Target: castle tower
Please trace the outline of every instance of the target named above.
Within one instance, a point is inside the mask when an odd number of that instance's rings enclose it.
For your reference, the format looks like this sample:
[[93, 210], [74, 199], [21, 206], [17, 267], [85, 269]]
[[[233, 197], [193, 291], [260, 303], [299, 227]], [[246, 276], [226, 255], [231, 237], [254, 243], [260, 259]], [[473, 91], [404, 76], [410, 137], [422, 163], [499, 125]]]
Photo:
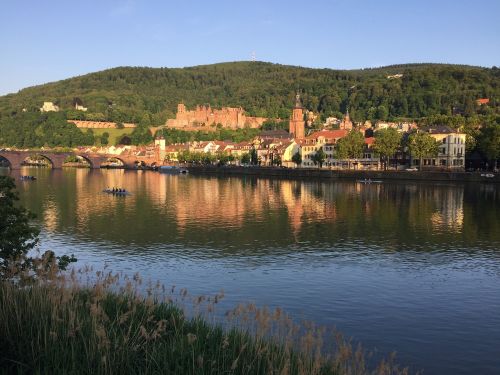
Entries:
[[289, 133], [296, 139], [303, 139], [305, 135], [305, 123], [304, 119], [303, 110], [300, 99], [300, 96], [297, 92], [296, 97], [295, 105], [293, 109], [291, 118], [289, 124]]
[[177, 106], [177, 113], [184, 113], [186, 112], [186, 108], [184, 104], [183, 103], [179, 103]]

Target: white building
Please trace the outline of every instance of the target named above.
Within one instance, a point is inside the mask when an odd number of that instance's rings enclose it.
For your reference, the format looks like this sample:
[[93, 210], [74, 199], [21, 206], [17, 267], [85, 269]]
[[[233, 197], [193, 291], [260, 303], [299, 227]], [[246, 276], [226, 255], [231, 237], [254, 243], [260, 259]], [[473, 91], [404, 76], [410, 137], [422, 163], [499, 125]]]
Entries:
[[52, 111], [57, 112], [59, 111], [59, 107], [52, 102], [44, 102], [43, 106], [40, 109], [41, 112], [50, 112]]
[[[423, 166], [453, 169], [463, 169], [465, 165], [465, 156], [466, 134], [452, 129], [445, 126], [441, 126], [439, 127], [431, 128], [427, 130], [428, 134], [432, 136], [439, 144], [439, 152], [436, 158], [423, 158]], [[418, 160], [414, 160], [413, 163], [415, 166], [418, 162]]]

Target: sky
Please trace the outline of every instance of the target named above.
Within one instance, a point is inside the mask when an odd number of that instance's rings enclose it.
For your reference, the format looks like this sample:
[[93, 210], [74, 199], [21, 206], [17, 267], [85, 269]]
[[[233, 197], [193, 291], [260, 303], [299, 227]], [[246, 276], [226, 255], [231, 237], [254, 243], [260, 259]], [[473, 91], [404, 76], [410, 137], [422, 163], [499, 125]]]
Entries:
[[203, 0], [88, 0], [84, 1], [52, 0], [0, 0], [0, 95], [15, 92], [26, 87], [120, 66], [181, 67], [232, 61], [251, 60], [254, 53], [256, 60], [282, 64], [335, 69], [352, 69], [404, 63], [431, 62], [477, 65], [489, 67], [500, 66], [500, 0], [328, 0]]

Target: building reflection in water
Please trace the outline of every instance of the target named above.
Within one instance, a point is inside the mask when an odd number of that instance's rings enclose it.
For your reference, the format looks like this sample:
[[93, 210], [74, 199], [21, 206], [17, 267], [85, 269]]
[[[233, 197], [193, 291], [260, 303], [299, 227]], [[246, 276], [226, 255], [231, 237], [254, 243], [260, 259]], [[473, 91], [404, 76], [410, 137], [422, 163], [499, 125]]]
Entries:
[[430, 220], [432, 221], [434, 231], [446, 231], [461, 232], [463, 227], [464, 219], [464, 211], [463, 207], [464, 199], [464, 192], [463, 188], [451, 188], [447, 189], [435, 190], [434, 201], [437, 209], [431, 216]]
[[[328, 224], [332, 230], [336, 230], [339, 223], [349, 224], [352, 234], [362, 229], [352, 230], [353, 225], [373, 231], [372, 227], [377, 225], [383, 230], [405, 226], [406, 232], [429, 225], [428, 230], [435, 232], [444, 231], [461, 232], [464, 224], [464, 186], [438, 186], [419, 184], [361, 184], [354, 182], [279, 180], [234, 177], [226, 178], [163, 175], [158, 173], [117, 170], [90, 171], [85, 169], [63, 171], [54, 188], [64, 190], [67, 196], [63, 199], [57, 197], [52, 203], [44, 205], [44, 218], [50, 231], [58, 222], [58, 204], [68, 205], [64, 210], [74, 206], [75, 225], [85, 227], [92, 224], [96, 217], [107, 216], [108, 221], [122, 220], [122, 224], [131, 225], [127, 220], [147, 220], [153, 223], [168, 219], [167, 225], [174, 224], [179, 235], [192, 227], [209, 232], [213, 230], [229, 230], [243, 228], [248, 223], [281, 223], [274, 228], [289, 234], [289, 238], [297, 240], [313, 224]], [[133, 194], [126, 197], [115, 197], [101, 192], [107, 187], [124, 187]]]
[[59, 221], [60, 213], [56, 203], [53, 201], [49, 200], [45, 202], [43, 209], [43, 222], [45, 230], [53, 233], [57, 231]]

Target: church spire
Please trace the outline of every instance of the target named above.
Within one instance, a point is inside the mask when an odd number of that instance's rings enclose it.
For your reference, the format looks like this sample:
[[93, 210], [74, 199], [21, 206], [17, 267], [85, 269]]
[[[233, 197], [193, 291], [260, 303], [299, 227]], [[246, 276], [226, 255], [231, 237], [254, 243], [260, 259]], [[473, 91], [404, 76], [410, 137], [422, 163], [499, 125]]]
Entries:
[[300, 96], [299, 91], [296, 92], [295, 101], [295, 108], [302, 108]]

